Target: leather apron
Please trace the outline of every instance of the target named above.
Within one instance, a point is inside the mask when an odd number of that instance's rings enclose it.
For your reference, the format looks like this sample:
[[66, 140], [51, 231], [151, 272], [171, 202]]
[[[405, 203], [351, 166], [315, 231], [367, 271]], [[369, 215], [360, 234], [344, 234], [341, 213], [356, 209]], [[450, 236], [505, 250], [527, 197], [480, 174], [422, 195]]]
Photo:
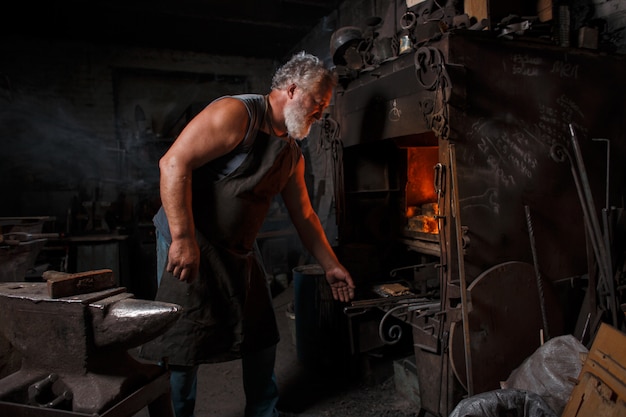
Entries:
[[170, 365], [192, 365], [230, 360], [240, 358], [242, 351], [257, 351], [276, 344], [279, 338], [269, 286], [258, 252], [254, 250], [255, 241], [274, 197], [282, 191], [303, 153], [293, 139], [277, 138], [259, 131], [257, 126], [254, 142], [240, 166], [223, 178], [215, 179], [210, 167], [206, 165], [194, 171], [192, 180], [193, 194], [193, 209], [197, 238], [202, 255], [199, 276], [190, 284], [180, 281], [165, 270], [155, 300], [177, 303], [183, 307], [182, 317], [165, 333], [142, 347], [141, 357], [157, 360], [166, 359]]

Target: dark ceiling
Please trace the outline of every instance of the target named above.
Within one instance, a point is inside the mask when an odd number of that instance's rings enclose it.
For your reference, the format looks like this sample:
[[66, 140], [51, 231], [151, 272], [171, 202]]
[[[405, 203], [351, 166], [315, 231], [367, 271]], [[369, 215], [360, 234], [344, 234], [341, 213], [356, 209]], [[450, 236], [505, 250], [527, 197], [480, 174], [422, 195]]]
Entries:
[[2, 32], [41, 36], [50, 39], [58, 38], [127, 46], [151, 47], [195, 51], [221, 55], [233, 55], [260, 58], [282, 59], [325, 17], [338, 8], [342, 0], [246, 0], [242, 1], [214, 0], [120, 0], [106, 1], [100, 0], [84, 1], [67, 1], [34, 3], [28, 2], [13, 2], [5, 16]]

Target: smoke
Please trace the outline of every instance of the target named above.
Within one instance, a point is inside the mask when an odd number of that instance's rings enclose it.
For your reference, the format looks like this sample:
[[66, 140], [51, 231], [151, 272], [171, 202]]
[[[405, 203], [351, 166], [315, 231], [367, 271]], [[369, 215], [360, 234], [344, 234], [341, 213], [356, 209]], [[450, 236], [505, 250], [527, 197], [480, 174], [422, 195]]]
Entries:
[[3, 151], [0, 155], [0, 177], [3, 183], [11, 182], [13, 189], [17, 186], [29, 189], [55, 189], [59, 190], [78, 189], [86, 184], [99, 182], [116, 184], [126, 190], [139, 190], [153, 187], [158, 180], [158, 169], [153, 157], [158, 159], [158, 155], [152, 155], [146, 147], [136, 141], [132, 147], [137, 150], [133, 158], [128, 157], [132, 152], [119, 146], [116, 139], [106, 138], [92, 129], [88, 129], [72, 118], [59, 107], [55, 116], [22, 107], [12, 106], [0, 112], [0, 141]]

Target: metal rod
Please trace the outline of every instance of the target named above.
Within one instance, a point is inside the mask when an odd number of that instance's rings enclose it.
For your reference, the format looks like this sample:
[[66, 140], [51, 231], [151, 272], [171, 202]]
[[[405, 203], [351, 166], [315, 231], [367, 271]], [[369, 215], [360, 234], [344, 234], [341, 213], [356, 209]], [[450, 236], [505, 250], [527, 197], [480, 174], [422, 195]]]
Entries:
[[[609, 290], [609, 304], [611, 311], [614, 324], [617, 325], [617, 317], [614, 286], [614, 278], [612, 275], [612, 263], [611, 258], [607, 250], [607, 236], [603, 238], [598, 219], [596, 215], [595, 206], [582, 156], [573, 125], [569, 124], [572, 142], [581, 180], [583, 185], [582, 189], [584, 193], [583, 205], [587, 204], [588, 215], [592, 237], [592, 241], [597, 245], [598, 257], [597, 261], [606, 284]], [[608, 229], [608, 223], [604, 226]]]
[[550, 339], [544, 293], [542, 279], [539, 266], [533, 227], [531, 217], [530, 209], [528, 205], [524, 205], [525, 209], [526, 219], [530, 241], [531, 248], [536, 278], [538, 292], [543, 326], [543, 333], [546, 341]]
[[579, 144], [572, 124], [569, 125], [574, 152], [582, 185], [583, 199], [582, 204], [586, 205], [588, 217], [591, 227], [592, 238], [596, 245], [600, 256], [598, 262], [602, 267], [602, 272], [607, 279], [613, 279], [609, 275], [607, 265], [609, 264], [605, 245], [601, 235], [601, 230], [596, 213], [596, 210], [587, 175]]
[[604, 271], [604, 264], [600, 260], [600, 253], [595, 234], [589, 219], [591, 213], [588, 212], [588, 207], [584, 201], [585, 197], [584, 197], [581, 183], [572, 160], [570, 166], [570, 167], [575, 184], [577, 189], [583, 212], [583, 218], [587, 231], [587, 235], [594, 253], [595, 258], [598, 262], [599, 276], [599, 281], [603, 284], [606, 275]]
[[606, 179], [605, 198], [605, 209], [609, 210], [609, 194], [610, 186], [609, 188], [610, 174], [610, 143], [609, 139], [601, 138], [594, 138], [593, 141], [602, 141], [606, 142], [607, 146], [606, 161], [606, 176], [605, 181]]
[[465, 277], [464, 264], [462, 235], [458, 190], [456, 157], [454, 144], [449, 144], [449, 152], [451, 172], [451, 185], [452, 191], [451, 196], [453, 207], [453, 215], [455, 219], [455, 229], [458, 264], [458, 271], [460, 284], [461, 302], [461, 310], [463, 323], [465, 359], [465, 365], [466, 371], [468, 396], [473, 396], [473, 381], [471, 352], [468, 310], [469, 306], [466, 281]]
[[[609, 293], [609, 306], [611, 310], [612, 318], [614, 326], [619, 327], [620, 323], [618, 321], [617, 306], [614, 275], [612, 261], [610, 261], [611, 257], [610, 253], [606, 255], [610, 257], [608, 259], [607, 270], [608, 278], [607, 282]], [[610, 237], [609, 228], [609, 222], [608, 213], [607, 209], [602, 209], [603, 218], [602, 216], [605, 233], [604, 236], [605, 242], [604, 242], [607, 248], [610, 248], [611, 241]]]
[[609, 199], [610, 193], [610, 140], [602, 138], [595, 138], [594, 141], [601, 141], [606, 142], [607, 147], [606, 156], [606, 173], [605, 202], [605, 206], [602, 212], [605, 244], [608, 252], [609, 262], [607, 266], [610, 280], [609, 287], [610, 300], [609, 305], [611, 306], [613, 322], [613, 326], [619, 326], [617, 311], [617, 305], [615, 289], [614, 273], [612, 259], [612, 255], [610, 251], [612, 241], [610, 216], [610, 203]]

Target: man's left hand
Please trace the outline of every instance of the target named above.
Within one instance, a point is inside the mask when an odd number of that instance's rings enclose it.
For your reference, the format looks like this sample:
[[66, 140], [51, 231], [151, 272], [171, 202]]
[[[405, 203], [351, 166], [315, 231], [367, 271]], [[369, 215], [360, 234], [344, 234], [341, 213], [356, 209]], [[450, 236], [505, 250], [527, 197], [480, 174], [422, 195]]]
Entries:
[[355, 291], [355, 286], [351, 277], [347, 270], [342, 267], [336, 267], [326, 271], [326, 278], [332, 292], [333, 298], [338, 301], [347, 302], [354, 298]]

